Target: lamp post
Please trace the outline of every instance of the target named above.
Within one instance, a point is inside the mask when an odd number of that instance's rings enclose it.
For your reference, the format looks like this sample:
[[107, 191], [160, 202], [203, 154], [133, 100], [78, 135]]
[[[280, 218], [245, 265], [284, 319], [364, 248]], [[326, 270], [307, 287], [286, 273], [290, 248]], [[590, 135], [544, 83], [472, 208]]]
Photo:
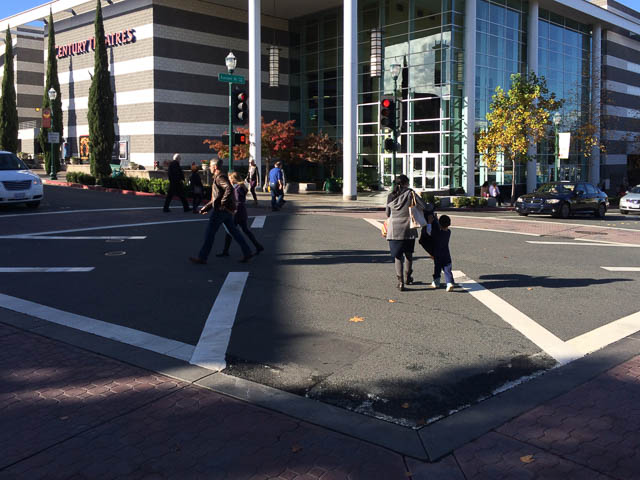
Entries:
[[555, 152], [554, 167], [555, 181], [559, 181], [559, 133], [558, 131], [562, 118], [561, 114], [558, 112], [556, 112], [553, 117], [554, 130], [555, 134]]
[[[47, 94], [50, 100], [51, 122], [51, 131], [54, 127], [54, 112], [53, 103], [57, 97], [57, 92], [53, 87], [48, 90]], [[56, 165], [54, 156], [55, 150], [54, 152], [54, 147], [55, 143], [51, 142], [51, 146], [50, 169], [51, 169], [50, 176], [50, 180], [57, 180]]]
[[[233, 172], [233, 152], [232, 111], [232, 84], [233, 83], [229, 82], [229, 124], [228, 128], [229, 136], [229, 172]], [[237, 60], [233, 53], [229, 51], [229, 53], [225, 59], [225, 63], [228, 70], [229, 74], [233, 74], [237, 64]]]
[[394, 81], [394, 106], [395, 110], [394, 114], [393, 137], [394, 146], [392, 153], [392, 161], [391, 165], [392, 173], [392, 177], [395, 181], [396, 173], [396, 152], [397, 148], [398, 126], [398, 104], [397, 85], [397, 81], [401, 71], [402, 67], [400, 64], [395, 63], [390, 65], [390, 72]]

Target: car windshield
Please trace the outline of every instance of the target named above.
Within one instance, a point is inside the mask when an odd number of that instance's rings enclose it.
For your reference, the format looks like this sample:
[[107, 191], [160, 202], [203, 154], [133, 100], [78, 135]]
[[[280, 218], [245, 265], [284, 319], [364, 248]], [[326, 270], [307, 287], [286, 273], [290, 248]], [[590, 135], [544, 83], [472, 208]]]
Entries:
[[628, 190], [628, 193], [640, 194], [640, 185], [633, 187]]
[[0, 170], [4, 171], [9, 170], [26, 170], [27, 168], [25, 164], [14, 154], [10, 153], [0, 153]]
[[574, 191], [576, 187], [576, 185], [572, 183], [548, 183], [541, 186], [537, 191], [541, 193], [570, 193]]

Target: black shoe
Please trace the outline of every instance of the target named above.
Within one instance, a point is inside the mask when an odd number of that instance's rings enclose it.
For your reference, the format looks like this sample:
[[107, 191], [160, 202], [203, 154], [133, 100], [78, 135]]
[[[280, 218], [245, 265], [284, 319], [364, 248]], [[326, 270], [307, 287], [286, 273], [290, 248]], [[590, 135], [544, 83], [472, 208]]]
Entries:
[[204, 260], [198, 257], [189, 257], [189, 259], [192, 263], [199, 264], [204, 264], [208, 263]]
[[244, 256], [240, 261], [239, 259], [239, 263], [247, 263], [253, 256], [253, 254], [249, 254], [248, 256]]
[[257, 255], [261, 253], [263, 250], [264, 252], [264, 247], [262, 245], [258, 245], [256, 248], [256, 252], [255, 255]]
[[169, 213], [170, 211], [170, 209], [166, 208], [162, 210], [164, 211], [162, 212]]
[[220, 252], [222, 253], [216, 254], [216, 257], [225, 257], [229, 256], [229, 253], [225, 252]]
[[403, 291], [405, 291], [405, 286], [401, 276], [397, 276], [397, 280], [398, 280], [397, 286], [398, 290]]
[[413, 284], [414, 280], [412, 276], [412, 272], [411, 272], [407, 273], [405, 284], [409, 285]]

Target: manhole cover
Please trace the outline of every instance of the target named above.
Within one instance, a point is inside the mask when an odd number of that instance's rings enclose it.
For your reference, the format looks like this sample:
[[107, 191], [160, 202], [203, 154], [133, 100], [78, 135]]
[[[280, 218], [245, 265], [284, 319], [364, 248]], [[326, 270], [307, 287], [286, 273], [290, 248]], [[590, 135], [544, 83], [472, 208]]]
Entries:
[[601, 232], [587, 231], [575, 230], [575, 233], [590, 235], [608, 235], [608, 233], [606, 232]]
[[107, 252], [106, 251], [105, 256], [121, 256], [126, 255], [126, 252], [124, 251], [113, 251], [109, 252]]

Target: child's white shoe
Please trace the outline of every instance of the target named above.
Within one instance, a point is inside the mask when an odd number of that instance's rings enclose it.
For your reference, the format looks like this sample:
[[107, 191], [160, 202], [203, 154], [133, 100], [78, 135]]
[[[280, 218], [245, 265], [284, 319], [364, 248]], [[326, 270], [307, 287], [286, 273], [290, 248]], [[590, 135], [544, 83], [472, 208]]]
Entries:
[[438, 279], [434, 279], [430, 286], [431, 288], [436, 289], [440, 287], [440, 280]]
[[448, 292], [454, 291], [453, 290], [454, 286], [455, 285], [451, 283], [447, 283], [446, 290]]

